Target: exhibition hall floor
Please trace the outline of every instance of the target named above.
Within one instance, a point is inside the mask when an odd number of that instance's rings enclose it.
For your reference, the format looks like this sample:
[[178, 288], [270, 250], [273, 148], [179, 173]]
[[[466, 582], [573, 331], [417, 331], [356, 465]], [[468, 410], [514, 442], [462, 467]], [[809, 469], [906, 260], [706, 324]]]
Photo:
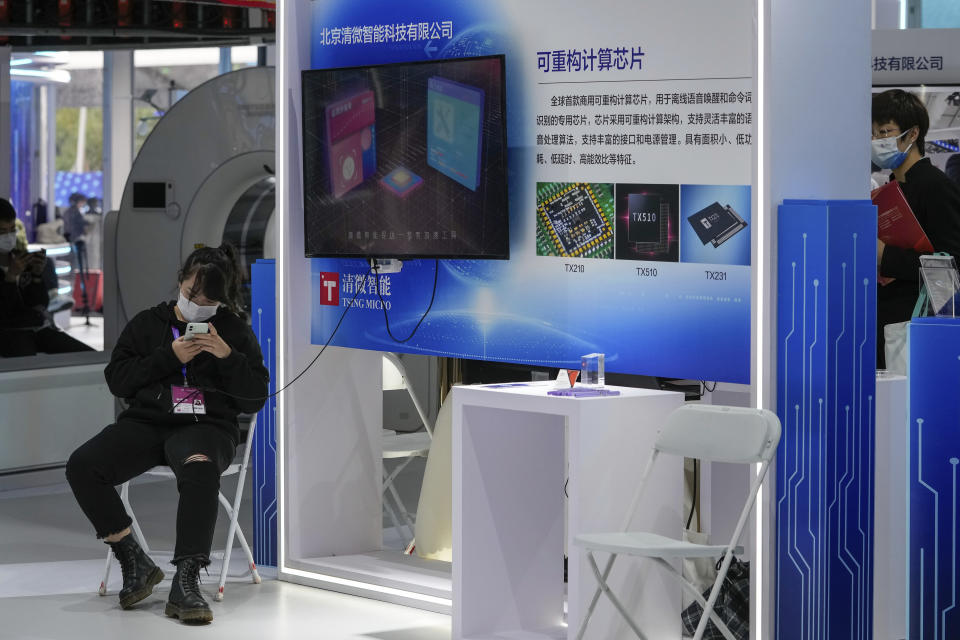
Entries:
[[[17, 490], [15, 478], [0, 478], [0, 525], [0, 639], [21, 640], [75, 638], [167, 640], [171, 633], [240, 639], [293, 638], [404, 640], [449, 640], [451, 633], [447, 616], [274, 580], [276, 572], [267, 567], [260, 568], [264, 583], [256, 586], [243, 576], [244, 560], [239, 544], [235, 549], [224, 602], [213, 602], [221, 564], [216, 556], [207, 573], [201, 573], [202, 589], [215, 615], [213, 624], [191, 628], [165, 616], [163, 612], [174, 568], [165, 562], [161, 567], [168, 576], [147, 599], [129, 611], [120, 610], [116, 595], [120, 582], [118, 566], [113, 567], [107, 597], [96, 594], [103, 572], [105, 548], [96, 538], [65, 484]], [[153, 548], [172, 549], [177, 490], [172, 482], [134, 482], [130, 498], [145, 535]], [[215, 550], [226, 536], [227, 519], [221, 513], [214, 543]], [[233, 478], [224, 478], [223, 490], [231, 496], [235, 486]], [[249, 539], [249, 520], [242, 525]], [[62, 471], [49, 473], [52, 478], [62, 477]], [[247, 499], [242, 508], [250, 509]]]

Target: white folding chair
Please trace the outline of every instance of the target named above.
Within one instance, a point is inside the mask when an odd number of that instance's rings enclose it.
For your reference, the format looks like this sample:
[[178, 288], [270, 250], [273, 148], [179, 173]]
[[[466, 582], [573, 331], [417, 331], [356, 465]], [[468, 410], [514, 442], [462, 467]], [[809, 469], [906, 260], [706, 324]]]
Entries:
[[[637, 624], [607, 583], [616, 557], [621, 554], [648, 558], [678, 579], [681, 585], [704, 609], [693, 640], [701, 640], [709, 621], [713, 622], [727, 640], [736, 640], [729, 629], [713, 610], [722, 585], [735, 553], [743, 553], [737, 545], [761, 484], [780, 440], [781, 426], [776, 415], [766, 410], [704, 405], [685, 405], [670, 414], [656, 441], [620, 532], [583, 534], [575, 537], [575, 544], [585, 549], [587, 559], [598, 585], [581, 622], [576, 638], [581, 640], [601, 594], [605, 594], [641, 640], [647, 640]], [[630, 523], [641, 498], [652, 468], [660, 453], [720, 462], [748, 464], [761, 463], [760, 471], [754, 478], [731, 540], [725, 545], [700, 545], [647, 532], [629, 532]], [[722, 555], [723, 559], [719, 572], [707, 599], [664, 558], [687, 558], [718, 557]], [[601, 572], [593, 552], [608, 552], [610, 556]]]
[[400, 433], [386, 432], [382, 440], [382, 459], [405, 459], [389, 473], [383, 467], [383, 504], [398, 535], [404, 537], [403, 525], [405, 525], [409, 534], [406, 538], [411, 541], [414, 537], [414, 515], [406, 508], [395, 486], [394, 482], [401, 472], [416, 458], [425, 458], [429, 453], [433, 436], [433, 430], [424, 410], [408, 379], [406, 369], [396, 353], [384, 352], [383, 357], [395, 366], [402, 377], [404, 385], [425, 428], [425, 432]]
[[[260, 584], [261, 580], [252, 553], [238, 522], [239, 511], [256, 425], [256, 414], [250, 421], [245, 444], [243, 446], [242, 461], [228, 466], [220, 476], [238, 475], [237, 485], [233, 501], [229, 501], [222, 492], [218, 492], [219, 501], [230, 519], [226, 543], [223, 553], [223, 559], [218, 590], [215, 596], [215, 601], [222, 601], [234, 540], [238, 539], [246, 555], [251, 577], [253, 583]], [[144, 551], [149, 554], [150, 549], [129, 501], [129, 481], [121, 485], [120, 496], [126, 510], [132, 520], [131, 528]], [[170, 466], [157, 466], [146, 471], [144, 475], [172, 479], [176, 478]], [[109, 578], [112, 554], [108, 548], [106, 559], [104, 575], [98, 591], [101, 596], [106, 595], [106, 586]]]

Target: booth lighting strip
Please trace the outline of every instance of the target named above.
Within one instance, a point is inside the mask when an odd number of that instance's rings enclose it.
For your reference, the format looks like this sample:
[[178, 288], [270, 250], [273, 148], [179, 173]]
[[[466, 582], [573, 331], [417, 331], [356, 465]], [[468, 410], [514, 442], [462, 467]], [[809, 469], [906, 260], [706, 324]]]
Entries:
[[[282, 184], [278, 184], [274, 218], [277, 222], [276, 261], [276, 307], [278, 311], [286, 308], [286, 247], [288, 228], [287, 221], [287, 169], [297, 170], [288, 163], [286, 105], [291, 87], [288, 78], [293, 60], [292, 47], [288, 46], [286, 35], [295, 28], [295, 24], [286, 18], [296, 16], [295, 9], [291, 11], [291, 6], [296, 7], [297, 2], [280, 2], [277, 8], [277, 22], [276, 45], [277, 63], [275, 119], [276, 132], [275, 147], [278, 175]], [[277, 422], [276, 436], [277, 440], [278, 538], [278, 566], [281, 572], [292, 571], [286, 567], [286, 529], [285, 525], [286, 509], [285, 441], [286, 407], [285, 397], [281, 394], [276, 400]], [[276, 328], [277, 347], [276, 356], [276, 388], [282, 388], [286, 381], [285, 368], [285, 357], [287, 342], [285, 325], [287, 315], [278, 313]]]
[[66, 84], [70, 82], [71, 78], [69, 72], [62, 70], [54, 70], [46, 71], [42, 70], [20, 69], [10, 69], [10, 76], [34, 77], [47, 80], [58, 83]]
[[[769, 363], [765, 353], [766, 345], [765, 334], [767, 330], [765, 289], [767, 285], [768, 260], [766, 238], [767, 231], [766, 218], [770, 214], [767, 199], [765, 163], [767, 158], [765, 151], [765, 64], [767, 51], [766, 38], [766, 17], [770, 3], [765, 0], [759, 0], [755, 5], [757, 13], [757, 120], [757, 183], [756, 187], [758, 212], [756, 227], [757, 239], [757, 289], [754, 311], [756, 315], [755, 381], [756, 385], [756, 406], [763, 409], [766, 390], [765, 382]], [[763, 611], [763, 600], [766, 587], [764, 560], [766, 538], [765, 534], [764, 483], [760, 483], [755, 504], [754, 568], [756, 577], [754, 595], [751, 599], [751, 638], [758, 639], [764, 638]], [[762, 465], [753, 465], [753, 473], [758, 474]]]
[[334, 576], [285, 567], [282, 572], [296, 576], [321, 582], [325, 582], [360, 590], [369, 591], [415, 600], [448, 607], [452, 607], [452, 600], [389, 587], [382, 586], [369, 583], [346, 579]]

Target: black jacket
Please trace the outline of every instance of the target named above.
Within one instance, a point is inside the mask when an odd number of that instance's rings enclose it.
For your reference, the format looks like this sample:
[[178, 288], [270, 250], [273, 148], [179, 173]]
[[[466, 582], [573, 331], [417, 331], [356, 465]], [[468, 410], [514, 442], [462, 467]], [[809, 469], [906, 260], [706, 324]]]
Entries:
[[16, 283], [7, 282], [0, 269], [0, 328], [10, 329], [15, 328], [36, 328], [44, 325], [46, 319], [45, 310], [49, 300], [47, 289], [45, 284], [41, 278], [34, 278], [27, 274], [22, 274]]
[[183, 385], [182, 364], [173, 352], [172, 345], [174, 337], [171, 327], [176, 327], [181, 336], [185, 330], [185, 323], [178, 320], [174, 311], [175, 302], [167, 302], [139, 313], [127, 324], [120, 336], [104, 373], [108, 386], [113, 394], [128, 401], [130, 407], [121, 413], [120, 418], [128, 417], [175, 425], [201, 421], [225, 429], [235, 441], [239, 441], [238, 413], [255, 413], [264, 405], [268, 390], [269, 374], [264, 364], [256, 338], [247, 323], [233, 313], [221, 307], [217, 314], [208, 320], [232, 350], [230, 355], [222, 360], [205, 351], [186, 364], [188, 384], [203, 390], [207, 415], [173, 414], [170, 385]]
[[[936, 251], [947, 252], [960, 259], [960, 187], [954, 183], [927, 158], [922, 158], [905, 173], [906, 182], [900, 184], [905, 197]], [[880, 275], [897, 279], [889, 285], [878, 287], [878, 326], [909, 320], [919, 293], [919, 259], [921, 254], [913, 250], [886, 246], [880, 266]]]

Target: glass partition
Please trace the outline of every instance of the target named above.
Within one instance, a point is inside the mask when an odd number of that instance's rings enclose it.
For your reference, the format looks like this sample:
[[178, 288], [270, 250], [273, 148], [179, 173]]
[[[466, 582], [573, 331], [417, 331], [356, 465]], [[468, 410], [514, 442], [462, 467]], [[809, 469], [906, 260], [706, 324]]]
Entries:
[[[103, 212], [104, 168], [104, 57], [102, 51], [14, 53], [11, 59], [11, 193], [0, 196], [10, 198], [18, 217], [12, 224], [18, 234], [16, 249], [11, 254], [0, 252], [0, 271], [17, 295], [4, 301], [0, 310], [0, 370], [44, 368], [61, 364], [104, 361], [103, 298], [112, 294], [103, 284], [104, 243]], [[134, 51], [133, 130], [129, 135], [137, 152], [159, 118], [188, 91], [220, 74], [224, 57], [230, 61], [230, 70], [257, 64], [256, 46], [228, 48], [162, 49]], [[273, 207], [273, 182], [252, 188], [236, 205], [223, 236], [241, 249], [245, 265], [263, 255], [264, 236]], [[31, 253], [30, 268], [21, 273], [19, 262]], [[17, 257], [11, 274], [11, 255]]]

